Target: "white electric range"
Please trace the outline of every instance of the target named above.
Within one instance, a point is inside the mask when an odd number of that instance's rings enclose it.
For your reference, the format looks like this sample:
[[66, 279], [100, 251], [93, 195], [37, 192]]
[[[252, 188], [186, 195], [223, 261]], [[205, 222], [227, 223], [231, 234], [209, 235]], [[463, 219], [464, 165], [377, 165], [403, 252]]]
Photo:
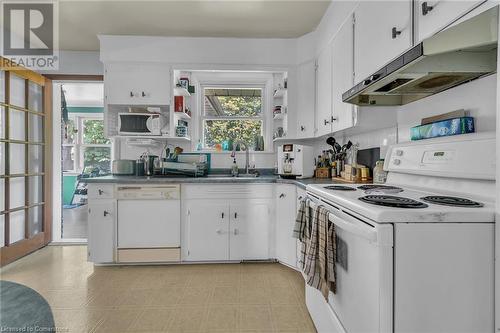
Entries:
[[385, 169], [390, 171], [385, 186], [359, 184], [311, 185], [306, 188], [312, 206], [323, 205], [330, 210], [330, 221], [335, 224], [337, 239], [337, 294], [330, 293], [328, 304], [314, 288], [306, 287], [306, 304], [319, 332], [490, 332], [494, 330], [494, 237], [495, 207], [495, 134], [485, 133], [413, 142], [392, 146], [386, 156]]

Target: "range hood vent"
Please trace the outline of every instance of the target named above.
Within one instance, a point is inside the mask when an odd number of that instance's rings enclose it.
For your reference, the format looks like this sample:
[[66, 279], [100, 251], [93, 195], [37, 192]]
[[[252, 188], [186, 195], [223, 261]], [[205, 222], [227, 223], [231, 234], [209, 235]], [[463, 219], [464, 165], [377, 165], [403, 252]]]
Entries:
[[425, 40], [412, 48], [343, 94], [343, 101], [349, 103], [362, 106], [379, 106], [404, 105], [481, 77], [496, 73], [497, 69], [498, 25], [498, 5], [474, 17], [449, 28]]

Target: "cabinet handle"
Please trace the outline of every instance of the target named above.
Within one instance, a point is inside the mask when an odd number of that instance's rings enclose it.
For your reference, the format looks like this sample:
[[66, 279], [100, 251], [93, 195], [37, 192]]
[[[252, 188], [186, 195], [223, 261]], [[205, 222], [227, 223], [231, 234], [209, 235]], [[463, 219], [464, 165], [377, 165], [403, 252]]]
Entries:
[[234, 217], [236, 220], [237, 216], [237, 212], [234, 213]]
[[300, 126], [301, 131], [304, 131], [305, 129], [305, 127], [304, 126]]
[[422, 15], [425, 16], [430, 12], [432, 11], [434, 7], [429, 5], [428, 4], [427, 2], [423, 2], [421, 6], [422, 10]]
[[134, 97], [134, 95], [132, 91], [130, 91], [130, 97]]
[[146, 95], [144, 91], [142, 91], [142, 97], [146, 97]]
[[284, 198], [286, 195], [283, 193], [282, 192], [279, 196], [279, 198]]
[[224, 219], [225, 214], [224, 213], [223, 211], [221, 214], [222, 219]]
[[108, 214], [109, 215], [111, 214], [109, 212], [105, 210], [103, 213], [103, 215], [105, 218]]
[[330, 122], [326, 119], [324, 119], [324, 124], [325, 126], [329, 124]]
[[300, 202], [303, 198], [303, 196], [299, 196], [298, 199]]
[[397, 37], [397, 36], [401, 35], [402, 31], [396, 29], [398, 28], [394, 27], [392, 29], [392, 39], [396, 39]]
[[99, 195], [101, 195], [105, 192], [103, 190], [99, 189], [98, 192]]
[[331, 119], [332, 124], [334, 121], [338, 121], [336, 120], [338, 119], [332, 116]]

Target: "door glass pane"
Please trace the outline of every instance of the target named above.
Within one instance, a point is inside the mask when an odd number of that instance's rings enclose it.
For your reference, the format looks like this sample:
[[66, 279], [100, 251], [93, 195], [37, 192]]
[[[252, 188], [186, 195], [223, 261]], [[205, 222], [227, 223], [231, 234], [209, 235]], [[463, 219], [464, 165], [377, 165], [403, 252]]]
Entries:
[[20, 210], [22, 211], [18, 211], [10, 213], [10, 244], [14, 243], [20, 240], [24, 239], [25, 229], [25, 210]]
[[0, 102], [5, 102], [5, 71], [0, 71]]
[[33, 82], [29, 82], [28, 109], [33, 111], [42, 112], [43, 112], [43, 90], [41, 86]]
[[5, 139], [5, 130], [6, 126], [5, 115], [6, 117], [5, 111], [6, 113], [5, 107], [1, 106], [0, 107], [0, 137], [1, 139]]
[[84, 172], [89, 173], [106, 174], [110, 173], [111, 152], [111, 148], [107, 147], [86, 147], [83, 152], [84, 164]]
[[43, 134], [43, 125], [44, 117], [34, 114], [29, 114], [29, 141], [36, 142], [42, 142], [44, 141]]
[[84, 120], [83, 125], [84, 129], [83, 130], [83, 144], [108, 144], [111, 142], [104, 135], [104, 125], [103, 120]]
[[13, 178], [10, 178], [9, 182], [10, 190], [10, 207], [7, 208], [11, 209], [20, 207], [25, 206], [25, 178], [23, 177], [17, 177]]
[[76, 136], [77, 132], [74, 120], [72, 119], [68, 119], [68, 121], [63, 126], [63, 132], [62, 143], [65, 144], [74, 144], [76, 141]]
[[9, 160], [10, 164], [10, 174], [24, 174], [25, 172], [25, 144], [11, 144], [9, 145], [10, 149], [10, 153], [9, 151], [10, 156]]
[[30, 205], [43, 202], [43, 176], [32, 176], [30, 177], [29, 178], [29, 201], [28, 201]]
[[5, 210], [5, 179], [0, 179], [0, 212]]
[[0, 143], [0, 175], [5, 175], [5, 143], [1, 142]]
[[0, 216], [0, 245], [2, 248], [5, 244], [5, 232], [4, 234], [5, 228], [5, 216], [6, 215], [2, 214]]
[[10, 108], [9, 113], [9, 138], [13, 140], [20, 140], [25, 141], [26, 137], [25, 136], [25, 112], [19, 111]]
[[43, 219], [43, 205], [41, 206], [36, 206], [29, 209], [29, 233], [30, 237], [34, 236], [42, 231]]
[[18, 76], [10, 72], [10, 104], [21, 107], [25, 108], [25, 79]]
[[62, 149], [62, 171], [71, 171], [75, 170], [75, 163], [74, 159], [75, 155], [75, 150], [74, 146], [63, 146]]
[[40, 173], [44, 171], [43, 167], [44, 161], [44, 157], [43, 153], [45, 148], [41, 145], [29, 145], [29, 158], [28, 162], [29, 170], [28, 168], [29, 173]]

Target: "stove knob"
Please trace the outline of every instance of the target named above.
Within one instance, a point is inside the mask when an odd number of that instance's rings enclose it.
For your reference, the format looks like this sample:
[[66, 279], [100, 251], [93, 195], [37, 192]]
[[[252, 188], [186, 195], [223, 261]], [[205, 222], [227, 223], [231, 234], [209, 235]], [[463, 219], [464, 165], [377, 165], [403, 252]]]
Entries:
[[396, 150], [395, 152], [397, 156], [402, 156], [403, 155], [403, 151], [401, 150]]
[[396, 165], [400, 165], [401, 164], [401, 160], [399, 159], [394, 159], [393, 164]]

